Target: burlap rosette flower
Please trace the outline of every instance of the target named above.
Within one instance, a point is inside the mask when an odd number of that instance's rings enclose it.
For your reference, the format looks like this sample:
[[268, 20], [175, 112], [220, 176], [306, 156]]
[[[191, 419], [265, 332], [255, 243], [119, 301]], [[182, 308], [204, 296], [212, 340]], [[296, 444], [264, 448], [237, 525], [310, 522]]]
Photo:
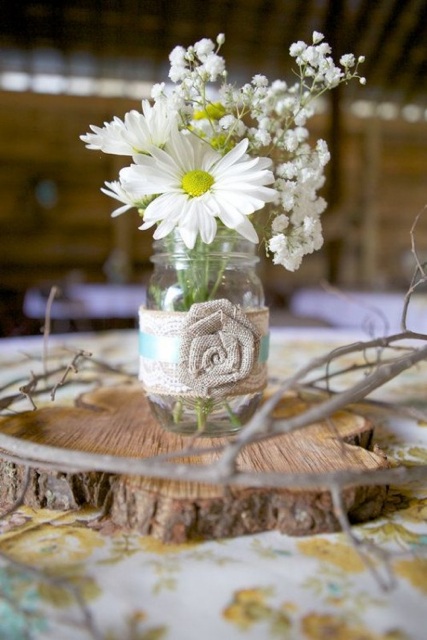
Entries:
[[182, 330], [178, 369], [177, 373], [179, 381], [189, 387], [200, 397], [220, 397], [230, 392], [236, 384], [248, 378], [258, 362], [261, 336], [259, 331], [241, 310], [226, 299], [221, 299], [193, 305], [187, 315]]

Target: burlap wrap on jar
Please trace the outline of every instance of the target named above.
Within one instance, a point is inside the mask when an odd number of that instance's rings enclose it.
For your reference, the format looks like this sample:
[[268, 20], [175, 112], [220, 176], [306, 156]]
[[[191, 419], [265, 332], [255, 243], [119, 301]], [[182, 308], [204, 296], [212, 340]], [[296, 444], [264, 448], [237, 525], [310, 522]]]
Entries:
[[267, 307], [243, 310], [225, 299], [193, 304], [188, 312], [170, 312], [140, 308], [139, 316], [140, 336], [140, 363], [139, 378], [147, 392], [162, 395], [174, 395], [203, 398], [217, 398], [258, 392], [265, 388], [267, 382], [268, 332], [269, 313]]

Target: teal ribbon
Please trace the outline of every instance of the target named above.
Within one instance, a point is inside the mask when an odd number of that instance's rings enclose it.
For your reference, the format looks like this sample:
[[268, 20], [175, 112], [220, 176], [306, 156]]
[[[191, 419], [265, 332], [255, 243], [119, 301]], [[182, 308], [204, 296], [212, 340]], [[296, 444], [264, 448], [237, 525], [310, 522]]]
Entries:
[[[139, 355], [144, 358], [172, 364], [178, 364], [179, 360], [180, 344], [181, 340], [179, 336], [159, 336], [139, 331]], [[259, 355], [259, 362], [263, 363], [267, 362], [269, 353], [269, 334], [261, 336]]]
[[263, 336], [262, 335], [260, 342], [259, 358], [259, 362], [263, 363], [267, 362], [269, 355], [269, 348], [270, 336], [271, 335], [267, 334]]

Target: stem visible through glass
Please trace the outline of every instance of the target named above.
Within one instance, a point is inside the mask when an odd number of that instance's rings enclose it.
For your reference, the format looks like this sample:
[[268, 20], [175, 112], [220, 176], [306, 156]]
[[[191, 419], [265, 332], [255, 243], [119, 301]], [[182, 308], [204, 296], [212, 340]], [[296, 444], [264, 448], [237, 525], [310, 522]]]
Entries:
[[[177, 310], [188, 311], [193, 304], [213, 300], [221, 283], [225, 271], [230, 261], [230, 255], [233, 250], [236, 239], [230, 235], [230, 247], [227, 253], [219, 257], [220, 252], [215, 256], [214, 261], [219, 267], [215, 280], [210, 287], [210, 281], [212, 262], [211, 252], [222, 239], [215, 239], [210, 245], [204, 244], [199, 237], [193, 249], [182, 251], [176, 245], [176, 240], [172, 234], [166, 239], [167, 249], [176, 268], [178, 284], [182, 292], [182, 308]], [[183, 263], [181, 268], [179, 262]]]

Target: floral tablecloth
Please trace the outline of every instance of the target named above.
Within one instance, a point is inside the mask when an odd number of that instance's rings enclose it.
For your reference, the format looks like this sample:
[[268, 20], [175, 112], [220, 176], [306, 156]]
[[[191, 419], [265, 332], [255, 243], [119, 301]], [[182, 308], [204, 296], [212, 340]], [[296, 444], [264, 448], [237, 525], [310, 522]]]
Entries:
[[[275, 531], [241, 538], [169, 546], [135, 533], [95, 527], [96, 509], [63, 512], [22, 508], [0, 521], [0, 640], [83, 640], [94, 638], [109, 640], [247, 640], [251, 639], [424, 640], [427, 636], [427, 487], [424, 482], [390, 488], [386, 511], [380, 519], [354, 528], [356, 536], [379, 544], [381, 549], [392, 553], [387, 560], [372, 552], [370, 570], [342, 533], [292, 539]], [[363, 336], [324, 329], [288, 329], [273, 331], [270, 370], [273, 375], [285, 375], [314, 356]], [[378, 429], [377, 439], [388, 454], [409, 464], [427, 463], [427, 424], [394, 416]], [[137, 370], [137, 337], [133, 331], [55, 337], [54, 341], [90, 350], [96, 358], [127, 364], [130, 372]], [[0, 340], [1, 385], [41, 366], [42, 338]], [[422, 406], [425, 401], [427, 364], [415, 367], [382, 390], [383, 398]], [[59, 390], [57, 402], [71, 402], [76, 388]]]

